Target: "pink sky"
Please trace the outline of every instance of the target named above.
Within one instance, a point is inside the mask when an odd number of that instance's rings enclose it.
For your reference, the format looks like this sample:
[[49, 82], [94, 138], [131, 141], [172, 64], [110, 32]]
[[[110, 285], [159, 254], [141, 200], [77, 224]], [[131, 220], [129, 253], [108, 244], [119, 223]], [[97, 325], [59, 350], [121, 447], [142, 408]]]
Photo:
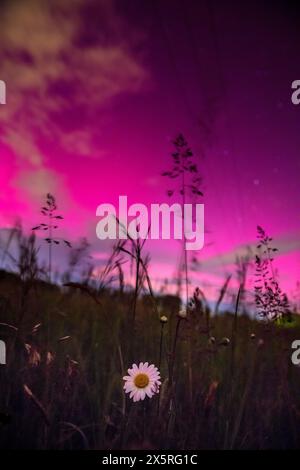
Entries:
[[[236, 255], [256, 242], [256, 225], [261, 224], [274, 239], [274, 243], [280, 250], [275, 262], [283, 287], [291, 293], [299, 277], [300, 252], [299, 191], [300, 160], [298, 155], [300, 111], [290, 102], [290, 82], [298, 77], [292, 59], [296, 30], [275, 11], [273, 21], [265, 19], [263, 7], [256, 6], [262, 18], [253, 9], [244, 16], [240, 5], [241, 23], [232, 23], [229, 9], [212, 12], [217, 34], [207, 29], [203, 7], [188, 3], [186, 11], [188, 28], [181, 21], [180, 4], [167, 2], [161, 8], [159, 21], [154, 21], [149, 3], [131, 10], [112, 2], [110, 6], [92, 2], [87, 6], [80, 0], [72, 10], [67, 2], [57, 2], [53, 10], [37, 1], [31, 0], [34, 16], [19, 4], [1, 6], [4, 20], [0, 36], [0, 78], [7, 82], [7, 104], [0, 107], [1, 142], [0, 147], [0, 222], [2, 227], [10, 227], [18, 215], [27, 231], [40, 221], [39, 208], [46, 192], [54, 193], [65, 219], [60, 230], [71, 242], [84, 235], [90, 240], [95, 258], [105, 249], [95, 235], [97, 205], [104, 203], [116, 204], [119, 195], [127, 195], [130, 203], [150, 204], [166, 201], [167, 180], [159, 175], [171, 165], [172, 140], [180, 130], [184, 133], [194, 151], [204, 182], [206, 245], [198, 255], [200, 272], [194, 275], [194, 282], [211, 285], [212, 297], [232, 268]], [[147, 246], [152, 258], [151, 271], [158, 285], [176, 273], [179, 251], [178, 242], [148, 242]], [[276, 22], [280, 22], [280, 33]]]

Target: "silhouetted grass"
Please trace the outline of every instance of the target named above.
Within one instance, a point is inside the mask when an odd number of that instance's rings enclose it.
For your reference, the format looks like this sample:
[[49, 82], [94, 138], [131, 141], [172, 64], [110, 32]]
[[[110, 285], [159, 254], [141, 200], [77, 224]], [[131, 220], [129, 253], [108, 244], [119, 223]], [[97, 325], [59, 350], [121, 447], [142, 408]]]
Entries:
[[[254, 321], [244, 315], [222, 314], [210, 317], [209, 336], [207, 332], [207, 313], [204, 308], [193, 308], [187, 320], [182, 319], [178, 335], [172, 377], [172, 388], [168, 382], [170, 363], [180, 301], [175, 297], [156, 298], [161, 313], [167, 317], [161, 349], [161, 324], [150, 295], [140, 296], [136, 302], [134, 347], [132, 351], [132, 293], [103, 289], [97, 302], [87, 292], [70, 287], [61, 288], [36, 280], [31, 280], [29, 287], [20, 276], [2, 271], [0, 277], [0, 322], [0, 337], [6, 341], [8, 364], [0, 368], [1, 378], [0, 411], [12, 418], [0, 426], [0, 448], [124, 449], [133, 448], [179, 449], [232, 448], [295, 448], [300, 446], [300, 369], [291, 363], [291, 342], [300, 336], [300, 324], [295, 321], [292, 328]], [[122, 377], [133, 360], [159, 363], [161, 350], [161, 374], [163, 383], [159, 397], [133, 404], [124, 394]], [[187, 356], [191, 352], [189, 359], [193, 372], [193, 395], [191, 399], [187, 385], [189, 378]], [[20, 306], [25, 310], [20, 323]]]

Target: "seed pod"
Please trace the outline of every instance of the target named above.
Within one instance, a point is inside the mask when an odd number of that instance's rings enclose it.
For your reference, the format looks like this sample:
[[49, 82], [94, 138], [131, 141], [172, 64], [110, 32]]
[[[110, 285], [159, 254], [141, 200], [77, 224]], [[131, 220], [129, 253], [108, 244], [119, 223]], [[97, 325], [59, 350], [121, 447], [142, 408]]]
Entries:
[[228, 346], [230, 343], [230, 339], [226, 337], [224, 337], [219, 343], [220, 346]]
[[179, 312], [178, 311], [178, 316], [183, 319], [186, 319], [187, 317], [187, 312], [186, 308], [181, 308]]

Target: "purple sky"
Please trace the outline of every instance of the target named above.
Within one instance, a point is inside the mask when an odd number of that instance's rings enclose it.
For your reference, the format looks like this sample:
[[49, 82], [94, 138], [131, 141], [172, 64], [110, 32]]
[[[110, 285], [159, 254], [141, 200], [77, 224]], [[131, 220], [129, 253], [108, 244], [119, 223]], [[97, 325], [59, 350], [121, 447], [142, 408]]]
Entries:
[[[141, 202], [147, 204], [166, 201], [167, 181], [159, 175], [170, 166], [173, 139], [179, 131], [184, 133], [194, 151], [199, 168], [204, 178], [206, 246], [198, 255], [200, 272], [194, 275], [195, 281], [218, 289], [226, 273], [231, 272], [236, 255], [245, 252], [247, 244], [254, 247], [257, 223], [262, 225], [273, 237], [280, 251], [276, 263], [283, 287], [291, 292], [299, 279], [300, 247], [299, 207], [300, 199], [299, 178], [300, 108], [291, 104], [291, 82], [300, 77], [296, 46], [299, 42], [299, 10], [293, 2], [173, 1], [62, 1], [44, 2], [30, 0], [2, 2], [1, 6], [0, 57], [0, 78], [7, 83], [7, 105], [0, 107], [1, 148], [0, 197], [0, 222], [3, 228], [11, 226], [18, 215], [27, 230], [40, 221], [39, 207], [46, 192], [54, 192], [65, 218], [61, 233], [72, 240], [85, 235], [91, 242], [95, 259], [103, 259], [104, 246], [95, 236], [97, 206], [102, 203], [116, 203], [119, 195], [128, 195], [129, 203]], [[152, 274], [159, 286], [164, 278], [173, 276], [177, 269], [179, 247], [177, 242], [149, 242], [147, 246], [152, 256]]]

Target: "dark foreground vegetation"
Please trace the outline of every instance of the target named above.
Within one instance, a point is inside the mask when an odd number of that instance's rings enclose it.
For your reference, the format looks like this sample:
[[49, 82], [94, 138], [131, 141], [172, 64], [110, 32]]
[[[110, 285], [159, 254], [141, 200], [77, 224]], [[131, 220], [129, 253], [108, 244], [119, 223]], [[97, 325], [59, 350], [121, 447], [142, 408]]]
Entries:
[[[20, 276], [2, 271], [0, 278], [0, 338], [5, 341], [7, 348], [7, 364], [0, 366], [1, 381], [0, 408], [0, 448], [116, 449], [208, 449], [237, 448], [241, 449], [296, 448], [300, 446], [300, 368], [291, 363], [291, 342], [300, 338], [300, 325], [294, 318], [287, 325], [253, 320], [246, 316], [229, 313], [212, 315], [202, 302], [196, 300], [187, 317], [178, 316], [180, 301], [174, 296], [158, 297], [155, 309], [151, 295], [140, 296], [137, 301], [134, 325], [131, 316], [134, 292], [105, 289], [94, 295], [91, 289], [84, 290], [75, 284], [62, 288], [36, 280], [21, 280]], [[161, 370], [162, 384], [160, 395], [134, 404], [124, 393], [122, 377], [133, 362], [147, 361], [155, 363]], [[168, 322], [161, 321], [161, 316], [166, 316]]]

